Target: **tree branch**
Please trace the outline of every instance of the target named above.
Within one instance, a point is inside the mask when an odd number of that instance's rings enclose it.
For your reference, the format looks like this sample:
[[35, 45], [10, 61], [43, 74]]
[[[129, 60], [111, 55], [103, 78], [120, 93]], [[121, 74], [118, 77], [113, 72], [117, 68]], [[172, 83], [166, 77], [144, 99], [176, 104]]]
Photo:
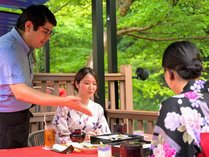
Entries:
[[128, 33], [124, 35], [126, 35], [131, 36], [142, 39], [146, 40], [155, 41], [171, 41], [175, 40], [173, 41], [178, 40], [184, 40], [182, 39], [187, 40], [192, 40], [190, 39], [197, 40], [204, 40], [209, 39], [209, 36], [201, 36], [187, 37], [181, 37], [177, 38], [179, 37], [175, 38], [176, 37], [172, 38], [157, 38], [142, 36]]
[[122, 29], [117, 31], [117, 35], [122, 35], [132, 32], [142, 32], [150, 29], [153, 28], [162, 22], [168, 15], [167, 12], [164, 17], [160, 20], [153, 24], [151, 24], [147, 26], [140, 28], [139, 27], [125, 28]]
[[63, 9], [61, 8], [63, 8], [69, 4], [71, 2], [66, 2], [66, 3], [62, 5], [52, 12], [55, 14], [61, 10]]

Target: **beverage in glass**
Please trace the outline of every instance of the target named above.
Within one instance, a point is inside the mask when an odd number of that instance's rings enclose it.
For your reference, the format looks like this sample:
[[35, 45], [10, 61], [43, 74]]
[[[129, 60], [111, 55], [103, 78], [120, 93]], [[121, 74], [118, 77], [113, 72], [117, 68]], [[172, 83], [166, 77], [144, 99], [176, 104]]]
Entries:
[[126, 142], [128, 143], [122, 143], [120, 146], [120, 157], [141, 157], [145, 156], [143, 154], [143, 149], [141, 144], [139, 143], [132, 143]]
[[49, 148], [48, 149], [52, 148], [52, 147], [55, 143], [55, 130], [53, 126], [51, 125], [49, 125], [45, 127], [44, 132], [44, 142], [45, 148]]

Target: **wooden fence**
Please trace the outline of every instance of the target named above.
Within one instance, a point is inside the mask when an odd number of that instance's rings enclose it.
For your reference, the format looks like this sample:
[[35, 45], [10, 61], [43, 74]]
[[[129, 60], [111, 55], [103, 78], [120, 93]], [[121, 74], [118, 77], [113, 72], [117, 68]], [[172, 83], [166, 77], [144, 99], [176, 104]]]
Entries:
[[[131, 65], [122, 65], [119, 73], [109, 73], [105, 74], [106, 100], [105, 106], [105, 110], [107, 113], [107, 119], [111, 129], [112, 124], [116, 122], [116, 118], [120, 122], [126, 123], [128, 126], [128, 132], [132, 132], [136, 128], [134, 120], [138, 120], [137, 124], [139, 127], [139, 129], [145, 129], [142, 127], [148, 125], [148, 129], [144, 130], [149, 133], [152, 132], [153, 124], [156, 119], [156, 115], [157, 114], [153, 113], [154, 117], [150, 119], [150, 112], [145, 111], [133, 111], [132, 80], [132, 70]], [[35, 74], [33, 83], [35, 88], [44, 92], [47, 92], [55, 95], [59, 95], [59, 87], [66, 88], [67, 94], [72, 95], [76, 94], [73, 88], [73, 82], [75, 74], [61, 74], [43, 73]], [[31, 119], [31, 123], [30, 130], [31, 132], [37, 130], [43, 129], [44, 123], [43, 124], [44, 115], [46, 115], [46, 119], [47, 123], [51, 123], [56, 109], [56, 107], [46, 106], [42, 106], [34, 105], [36, 106], [30, 109], [34, 116]], [[120, 108], [116, 110], [115, 105], [115, 97], [116, 99], [115, 90], [115, 85], [116, 81], [118, 83], [119, 105]]]
[[106, 111], [107, 115], [107, 119], [111, 130], [114, 130], [114, 125], [118, 120], [120, 124], [126, 124], [127, 126], [127, 133], [133, 133], [134, 130], [140, 130], [144, 131], [144, 133], [152, 134], [155, 123], [158, 116], [158, 112], [154, 111], [146, 111], [128, 110], [115, 110], [107, 109]]

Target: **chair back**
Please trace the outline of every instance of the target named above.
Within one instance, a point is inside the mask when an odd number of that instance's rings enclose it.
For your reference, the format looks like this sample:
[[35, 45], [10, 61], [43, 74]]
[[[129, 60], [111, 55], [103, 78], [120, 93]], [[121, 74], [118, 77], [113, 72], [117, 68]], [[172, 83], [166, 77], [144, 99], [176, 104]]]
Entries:
[[35, 131], [29, 134], [28, 141], [28, 146], [31, 146], [29, 147], [34, 146], [43, 146], [44, 144], [44, 129], [36, 131]]

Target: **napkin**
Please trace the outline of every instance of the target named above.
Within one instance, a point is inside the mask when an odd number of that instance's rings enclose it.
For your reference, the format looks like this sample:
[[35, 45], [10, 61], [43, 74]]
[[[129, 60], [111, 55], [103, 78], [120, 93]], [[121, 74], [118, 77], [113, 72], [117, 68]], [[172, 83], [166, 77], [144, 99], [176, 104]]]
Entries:
[[201, 133], [200, 136], [200, 144], [202, 149], [200, 154], [198, 154], [198, 157], [209, 157], [209, 133], [207, 132], [203, 132], [205, 133]]

